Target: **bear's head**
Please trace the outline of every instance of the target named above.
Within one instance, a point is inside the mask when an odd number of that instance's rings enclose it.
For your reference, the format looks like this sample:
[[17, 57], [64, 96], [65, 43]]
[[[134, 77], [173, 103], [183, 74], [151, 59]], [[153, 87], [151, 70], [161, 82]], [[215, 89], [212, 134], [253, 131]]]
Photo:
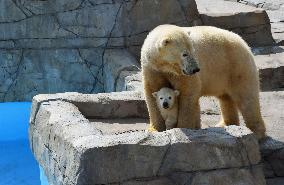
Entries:
[[172, 73], [176, 75], [192, 75], [200, 71], [198, 63], [194, 56], [194, 51], [190, 37], [190, 33], [187, 32], [180, 27], [171, 25], [167, 25], [171, 28], [164, 30], [160, 35], [156, 41], [156, 60], [154, 60], [153, 65], [156, 69], [163, 72]]
[[170, 110], [177, 102], [178, 104], [177, 98], [179, 95], [179, 91], [164, 87], [165, 88], [162, 88], [158, 91], [151, 94], [155, 97], [155, 98], [158, 105], [161, 109], [168, 109]]

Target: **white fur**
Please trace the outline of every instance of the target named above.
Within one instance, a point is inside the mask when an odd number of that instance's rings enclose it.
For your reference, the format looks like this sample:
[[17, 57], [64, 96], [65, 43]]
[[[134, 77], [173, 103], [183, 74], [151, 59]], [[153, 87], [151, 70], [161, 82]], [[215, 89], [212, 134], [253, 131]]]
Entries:
[[[178, 99], [179, 91], [164, 87], [165, 88], [161, 88], [158, 92], [154, 92], [153, 95], [156, 99], [157, 104], [159, 108], [160, 112], [162, 116], [165, 121], [166, 128], [167, 130], [176, 127], [178, 114]], [[167, 109], [163, 107], [163, 103], [166, 102], [168, 103], [168, 107]]]

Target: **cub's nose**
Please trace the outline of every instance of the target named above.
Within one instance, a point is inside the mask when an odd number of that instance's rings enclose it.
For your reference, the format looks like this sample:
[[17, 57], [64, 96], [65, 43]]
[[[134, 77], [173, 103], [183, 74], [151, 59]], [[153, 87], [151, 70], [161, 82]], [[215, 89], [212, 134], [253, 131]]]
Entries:
[[163, 102], [163, 108], [167, 109], [168, 107], [169, 109], [169, 106], [167, 102]]

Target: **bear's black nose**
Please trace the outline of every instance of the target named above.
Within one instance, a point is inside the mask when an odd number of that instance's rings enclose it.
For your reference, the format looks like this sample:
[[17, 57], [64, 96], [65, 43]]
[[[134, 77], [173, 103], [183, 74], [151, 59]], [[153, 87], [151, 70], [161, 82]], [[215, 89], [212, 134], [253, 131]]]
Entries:
[[163, 102], [163, 108], [167, 109], [169, 105], [168, 104], [167, 102]]
[[200, 70], [201, 69], [197, 68], [193, 70], [193, 74], [199, 72]]

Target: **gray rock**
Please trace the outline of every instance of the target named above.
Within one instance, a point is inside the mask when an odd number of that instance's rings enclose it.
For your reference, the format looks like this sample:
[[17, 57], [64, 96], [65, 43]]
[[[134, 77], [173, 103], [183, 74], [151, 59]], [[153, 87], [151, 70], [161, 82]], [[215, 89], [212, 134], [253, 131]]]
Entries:
[[134, 180], [121, 183], [123, 185], [174, 185], [174, 183], [170, 180], [167, 178], [155, 178], [157, 179], [145, 180]]
[[[283, 116], [284, 94], [283, 90], [278, 92], [264, 92], [260, 93], [261, 112], [267, 129], [267, 134], [269, 137], [260, 143], [260, 148], [262, 159], [264, 166], [264, 173], [267, 178], [271, 178], [280, 177], [284, 176], [283, 174], [284, 170], [283, 166], [284, 162], [283, 158], [284, 144], [284, 139], [283, 135], [284, 129], [283, 125], [284, 121]], [[214, 99], [202, 98], [200, 103], [201, 105], [202, 116], [201, 117], [203, 127], [213, 126], [217, 124], [220, 119], [220, 115], [219, 111], [218, 102]], [[241, 125], [245, 125], [242, 119], [241, 120]]]
[[282, 177], [283, 178], [280, 177], [278, 178], [274, 178], [268, 179], [266, 180], [267, 184], [268, 185], [283, 185], [284, 183], [284, 178]]
[[[231, 126], [224, 129], [220, 128], [210, 128], [202, 130], [174, 129], [164, 132], [131, 131], [137, 126], [133, 125], [129, 132], [119, 133], [106, 133], [98, 128], [98, 124], [91, 122], [85, 118], [96, 118], [96, 121], [108, 125], [103, 129], [112, 128], [114, 121], [123, 120], [130, 118], [145, 118], [145, 103], [142, 95], [138, 92], [117, 93], [90, 95], [75, 93], [70, 93], [47, 95], [37, 95], [33, 100], [29, 131], [30, 140], [32, 151], [43, 168], [51, 184], [151, 184], [211, 184], [210, 182], [225, 184], [265, 184], [262, 170], [259, 170], [260, 157], [257, 140], [246, 127]], [[110, 123], [110, 119], [115, 120]]]
[[262, 169], [259, 165], [258, 167], [251, 169], [237, 169], [239, 170], [234, 169], [222, 170], [218, 171], [197, 173], [193, 178], [191, 184], [187, 183], [189, 185], [227, 185], [238, 184], [253, 185], [257, 184], [259, 185], [263, 184], [264, 185], [266, 184], [265, 180], [262, 176]]
[[[106, 50], [104, 54], [104, 69], [103, 67], [104, 72], [104, 76], [105, 82], [104, 80], [105, 88], [105, 92], [111, 92], [116, 91], [119, 81], [121, 81], [121, 77], [123, 80], [123, 76], [120, 76], [122, 72], [126, 72], [131, 71], [136, 72], [140, 71], [138, 67], [139, 65], [137, 61], [127, 50], [123, 49], [117, 50], [114, 49], [110, 50]], [[124, 78], [126, 77], [125, 75]]]
[[[97, 1], [91, 0], [86, 1], [78, 0], [60, 0], [50, 1], [13, 0], [9, 1], [1, 1], [0, 6], [1, 10], [0, 15], [0, 50], [1, 56], [0, 81], [5, 83], [0, 84], [0, 101], [30, 101], [34, 95], [41, 93], [49, 93], [75, 91], [86, 93], [107, 92], [124, 89], [133, 90], [140, 85], [127, 78], [127, 74], [131, 75], [137, 73], [138, 61], [141, 46], [148, 32], [158, 25], [168, 23], [186, 26], [201, 24], [198, 11], [194, 0], [181, 1], [170, 0], [166, 2], [162, 0], [152, 1], [141, 1], [101, 0]], [[11, 52], [14, 57], [7, 59], [5, 55]], [[147, 9], [147, 19], [145, 19], [145, 9]]]
[[41, 104], [45, 102], [59, 100], [67, 102], [73, 102], [74, 106], [80, 107], [80, 111], [81, 111], [83, 115], [89, 119], [125, 118], [129, 117], [130, 118], [148, 118], [148, 113], [144, 98], [144, 96], [139, 92], [121, 92], [119, 93], [116, 92], [112, 93], [101, 93], [94, 95], [89, 94], [73, 93], [44, 94], [41, 94], [34, 97], [32, 103], [31, 118], [30, 122], [34, 122], [38, 109]]
[[124, 91], [138, 91], [142, 92], [143, 90], [142, 80], [141, 71], [122, 71], [120, 74], [119, 78], [117, 82], [116, 90], [117, 92]]
[[[261, 91], [272, 91], [283, 90], [284, 86], [284, 59], [283, 61], [284, 53], [284, 48], [281, 46], [270, 46], [266, 47], [260, 47], [252, 48], [252, 52], [254, 53], [254, 59], [259, 72], [260, 81], [260, 85]], [[117, 87], [116, 91], [131, 90], [138, 90], [143, 91], [143, 89], [141, 77], [141, 73], [134, 71], [126, 71], [121, 73], [121, 77], [119, 83], [118, 82], [119, 87]]]
[[[264, 9], [266, 10], [268, 15], [270, 19], [271, 24], [271, 28], [272, 34], [274, 39], [278, 45], [284, 45], [284, 22], [283, 24], [284, 16], [283, 12], [284, 10], [283, 1], [281, 0], [243, 0], [238, 2], [241, 3], [252, 6]], [[231, 1], [235, 1], [236, 2], [235, 0], [231, 0]]]
[[269, 137], [261, 143], [260, 147], [261, 149], [262, 160], [265, 168], [264, 169], [264, 173], [267, 178], [284, 177], [283, 170], [284, 172], [284, 157], [283, 159], [284, 153], [284, 144], [283, 140], [281, 141], [276, 140], [270, 137]]
[[26, 16], [24, 12], [18, 7], [14, 4], [14, 1], [1, 1], [0, 4], [1, 9], [0, 18], [0, 23], [11, 22], [18, 21], [26, 18]]
[[[5, 79], [4, 84], [0, 88], [3, 93], [1, 97], [1, 101], [15, 101], [13, 100], [22, 101], [20, 100], [28, 101], [36, 94], [45, 92], [52, 93], [70, 91], [97, 92], [101, 92], [103, 88], [102, 72], [100, 68], [100, 63], [103, 50], [75, 50], [59, 49], [57, 50], [15, 50], [4, 52], [0, 56], [4, 63], [1, 62], [3, 74], [2, 79]], [[83, 57], [88, 54], [87, 59]], [[90, 58], [90, 53], [93, 56]]]
[[[148, 32], [158, 25], [168, 23], [184, 26], [202, 25], [195, 0], [186, 1], [182, 0], [177, 1], [171, 0], [166, 2], [159, 0], [154, 3], [150, 1], [83, 1], [79, 0], [65, 1], [36, 1], [25, 0], [21, 1], [3, 1], [0, 5], [4, 11], [0, 12], [0, 49], [1, 57], [0, 80], [4, 82], [0, 86], [0, 101], [29, 101], [35, 95], [39, 93], [49, 93], [71, 91], [75, 91], [87, 93], [105, 92], [127, 90], [142, 90], [141, 81], [138, 71], [139, 66], [138, 61], [141, 46]], [[198, 7], [202, 15], [204, 23], [206, 23], [205, 14], [210, 17], [212, 13], [221, 14], [210, 18], [210, 24], [221, 23], [237, 32], [240, 28], [245, 39], [250, 42], [256, 42], [264, 45], [270, 38], [266, 28], [269, 23], [265, 12], [244, 6], [227, 3], [235, 7], [224, 9], [219, 1], [213, 2], [198, 1]], [[263, 70], [262, 79], [273, 79], [272, 83], [265, 81], [263, 90], [277, 89], [282, 88], [282, 69], [269, 68]], [[232, 25], [235, 20], [240, 20], [237, 28]], [[268, 11], [275, 11], [274, 5], [269, 6]], [[223, 17], [222, 13], [228, 13], [228, 19]], [[147, 9], [147, 19], [145, 19], [145, 9]], [[274, 19], [281, 14], [273, 14]], [[13, 56], [8, 59], [9, 52]], [[206, 6], [213, 4], [209, 8]]]
[[[90, 49], [98, 48], [98, 50], [102, 49], [106, 44], [107, 42], [107, 38], [49, 38], [45, 39], [38, 38], [36, 39], [19, 39], [11, 41], [2, 41], [5, 42], [13, 42], [14, 46], [9, 48], [23, 49], [27, 48], [32, 49], [43, 49], [41, 50], [48, 49], [55, 49], [53, 48], [62, 49], [72, 49], [76, 48], [85, 49], [91, 48]], [[8, 45], [4, 47], [7, 49], [9, 45]]]
[[277, 47], [277, 51], [276, 52], [264, 55], [262, 55], [262, 54], [254, 56], [257, 67], [259, 70], [260, 82], [262, 92], [263, 91], [280, 90], [284, 88], [284, 59], [283, 61], [284, 53], [284, 48], [282, 47]]
[[274, 41], [271, 34], [271, 30], [269, 19], [266, 12], [262, 9], [258, 9], [248, 6], [232, 2], [221, 0], [212, 1], [206, 0], [198, 0], [197, 3], [198, 9], [201, 15], [201, 19], [205, 25], [210, 25], [233, 31], [241, 36], [252, 46], [256, 46], [273, 45]]
[[37, 15], [39, 16], [35, 16], [24, 19], [23, 20], [9, 23], [4, 23], [0, 24], [0, 39], [3, 40], [13, 39], [18, 40], [16, 39], [35, 38], [48, 38], [65, 37], [69, 37], [73, 35], [75, 35], [74, 34], [62, 28], [57, 21], [56, 17], [52, 15]]

